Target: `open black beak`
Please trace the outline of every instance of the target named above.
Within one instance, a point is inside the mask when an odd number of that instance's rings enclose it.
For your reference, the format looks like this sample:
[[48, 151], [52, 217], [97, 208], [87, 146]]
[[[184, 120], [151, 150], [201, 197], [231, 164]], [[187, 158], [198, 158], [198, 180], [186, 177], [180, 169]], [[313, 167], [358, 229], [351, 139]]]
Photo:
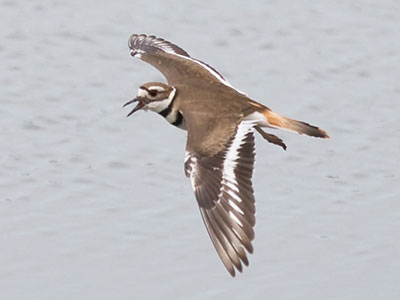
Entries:
[[124, 107], [131, 104], [135, 102], [139, 102], [138, 103], [134, 108], [127, 116], [128, 117], [134, 113], [135, 112], [141, 109], [145, 105], [144, 102], [140, 101], [140, 99], [136, 98], [133, 99], [124, 104], [123, 107]]

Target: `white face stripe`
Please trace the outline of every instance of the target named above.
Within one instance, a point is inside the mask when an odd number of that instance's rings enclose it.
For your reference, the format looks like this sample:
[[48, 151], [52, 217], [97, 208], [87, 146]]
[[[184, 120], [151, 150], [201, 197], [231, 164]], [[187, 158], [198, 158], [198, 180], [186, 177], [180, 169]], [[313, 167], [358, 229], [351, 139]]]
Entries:
[[141, 98], [148, 98], [149, 94], [148, 96], [148, 91], [144, 90], [146, 89], [139, 88], [138, 91], [138, 92], [137, 96]]
[[159, 92], [161, 92], [165, 91], [165, 88], [160, 86], [151, 86], [147, 89], [151, 90], [155, 90]]
[[[173, 87], [173, 88], [169, 95], [166, 99], [149, 102], [144, 108], [144, 110], [150, 109], [151, 110], [155, 112], [159, 113], [166, 109], [174, 98], [176, 93], [176, 88]], [[151, 99], [151, 98], [147, 90], [143, 88], [139, 88], [138, 91], [138, 97], [140, 98], [144, 98]], [[166, 118], [171, 123], [175, 121], [177, 112], [173, 113], [175, 114], [170, 113]], [[152, 90], [156, 90], [159, 92], [161, 92], [165, 91], [165, 88], [160, 86], [152, 86], [147, 89]]]

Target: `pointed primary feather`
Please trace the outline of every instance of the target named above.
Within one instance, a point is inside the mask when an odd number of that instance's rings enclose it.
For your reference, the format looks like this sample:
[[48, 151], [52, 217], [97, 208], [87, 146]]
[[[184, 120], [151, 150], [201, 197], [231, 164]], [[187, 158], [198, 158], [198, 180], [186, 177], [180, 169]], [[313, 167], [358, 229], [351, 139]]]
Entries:
[[189, 78], [195, 78], [196, 80], [213, 81], [221, 83], [227, 86], [232, 87], [226, 79], [217, 71], [209, 65], [199, 60], [192, 58], [186, 51], [174, 44], [163, 39], [150, 35], [150, 36], [143, 34], [134, 34], [129, 38], [128, 45], [131, 50], [131, 55], [139, 58], [154, 66], [156, 68], [165, 76], [169, 84], [173, 85]]
[[[199, 205], [201, 214], [211, 239], [220, 258], [231, 275], [235, 276], [235, 268], [241, 272], [243, 264], [247, 266], [248, 262], [246, 251], [252, 254], [253, 250], [251, 242], [254, 238], [255, 210], [255, 203], [251, 180], [253, 171], [255, 151], [254, 144], [253, 122], [241, 121], [237, 126], [233, 134], [229, 137], [222, 150], [215, 154], [208, 155], [196, 148], [189, 147], [185, 161], [185, 174], [190, 178], [195, 195]], [[194, 133], [189, 130], [189, 136]]]

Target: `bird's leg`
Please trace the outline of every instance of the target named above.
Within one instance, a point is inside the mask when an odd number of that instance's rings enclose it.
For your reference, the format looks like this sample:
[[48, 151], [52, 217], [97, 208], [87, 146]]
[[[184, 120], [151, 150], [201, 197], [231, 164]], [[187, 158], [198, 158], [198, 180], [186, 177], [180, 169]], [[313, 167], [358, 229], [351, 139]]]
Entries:
[[287, 147], [284, 142], [278, 137], [272, 134], [267, 133], [264, 131], [258, 126], [255, 127], [256, 131], [261, 134], [263, 138], [267, 140], [268, 142], [281, 146], [285, 151]]

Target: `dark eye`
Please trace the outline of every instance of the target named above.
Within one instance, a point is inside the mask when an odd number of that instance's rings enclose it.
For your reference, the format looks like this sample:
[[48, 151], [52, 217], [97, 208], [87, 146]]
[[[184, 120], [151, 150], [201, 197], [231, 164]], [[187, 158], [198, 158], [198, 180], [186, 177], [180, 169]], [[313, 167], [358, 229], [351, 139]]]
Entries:
[[156, 90], [149, 90], [149, 94], [151, 97], [155, 97], [158, 93], [158, 91]]

